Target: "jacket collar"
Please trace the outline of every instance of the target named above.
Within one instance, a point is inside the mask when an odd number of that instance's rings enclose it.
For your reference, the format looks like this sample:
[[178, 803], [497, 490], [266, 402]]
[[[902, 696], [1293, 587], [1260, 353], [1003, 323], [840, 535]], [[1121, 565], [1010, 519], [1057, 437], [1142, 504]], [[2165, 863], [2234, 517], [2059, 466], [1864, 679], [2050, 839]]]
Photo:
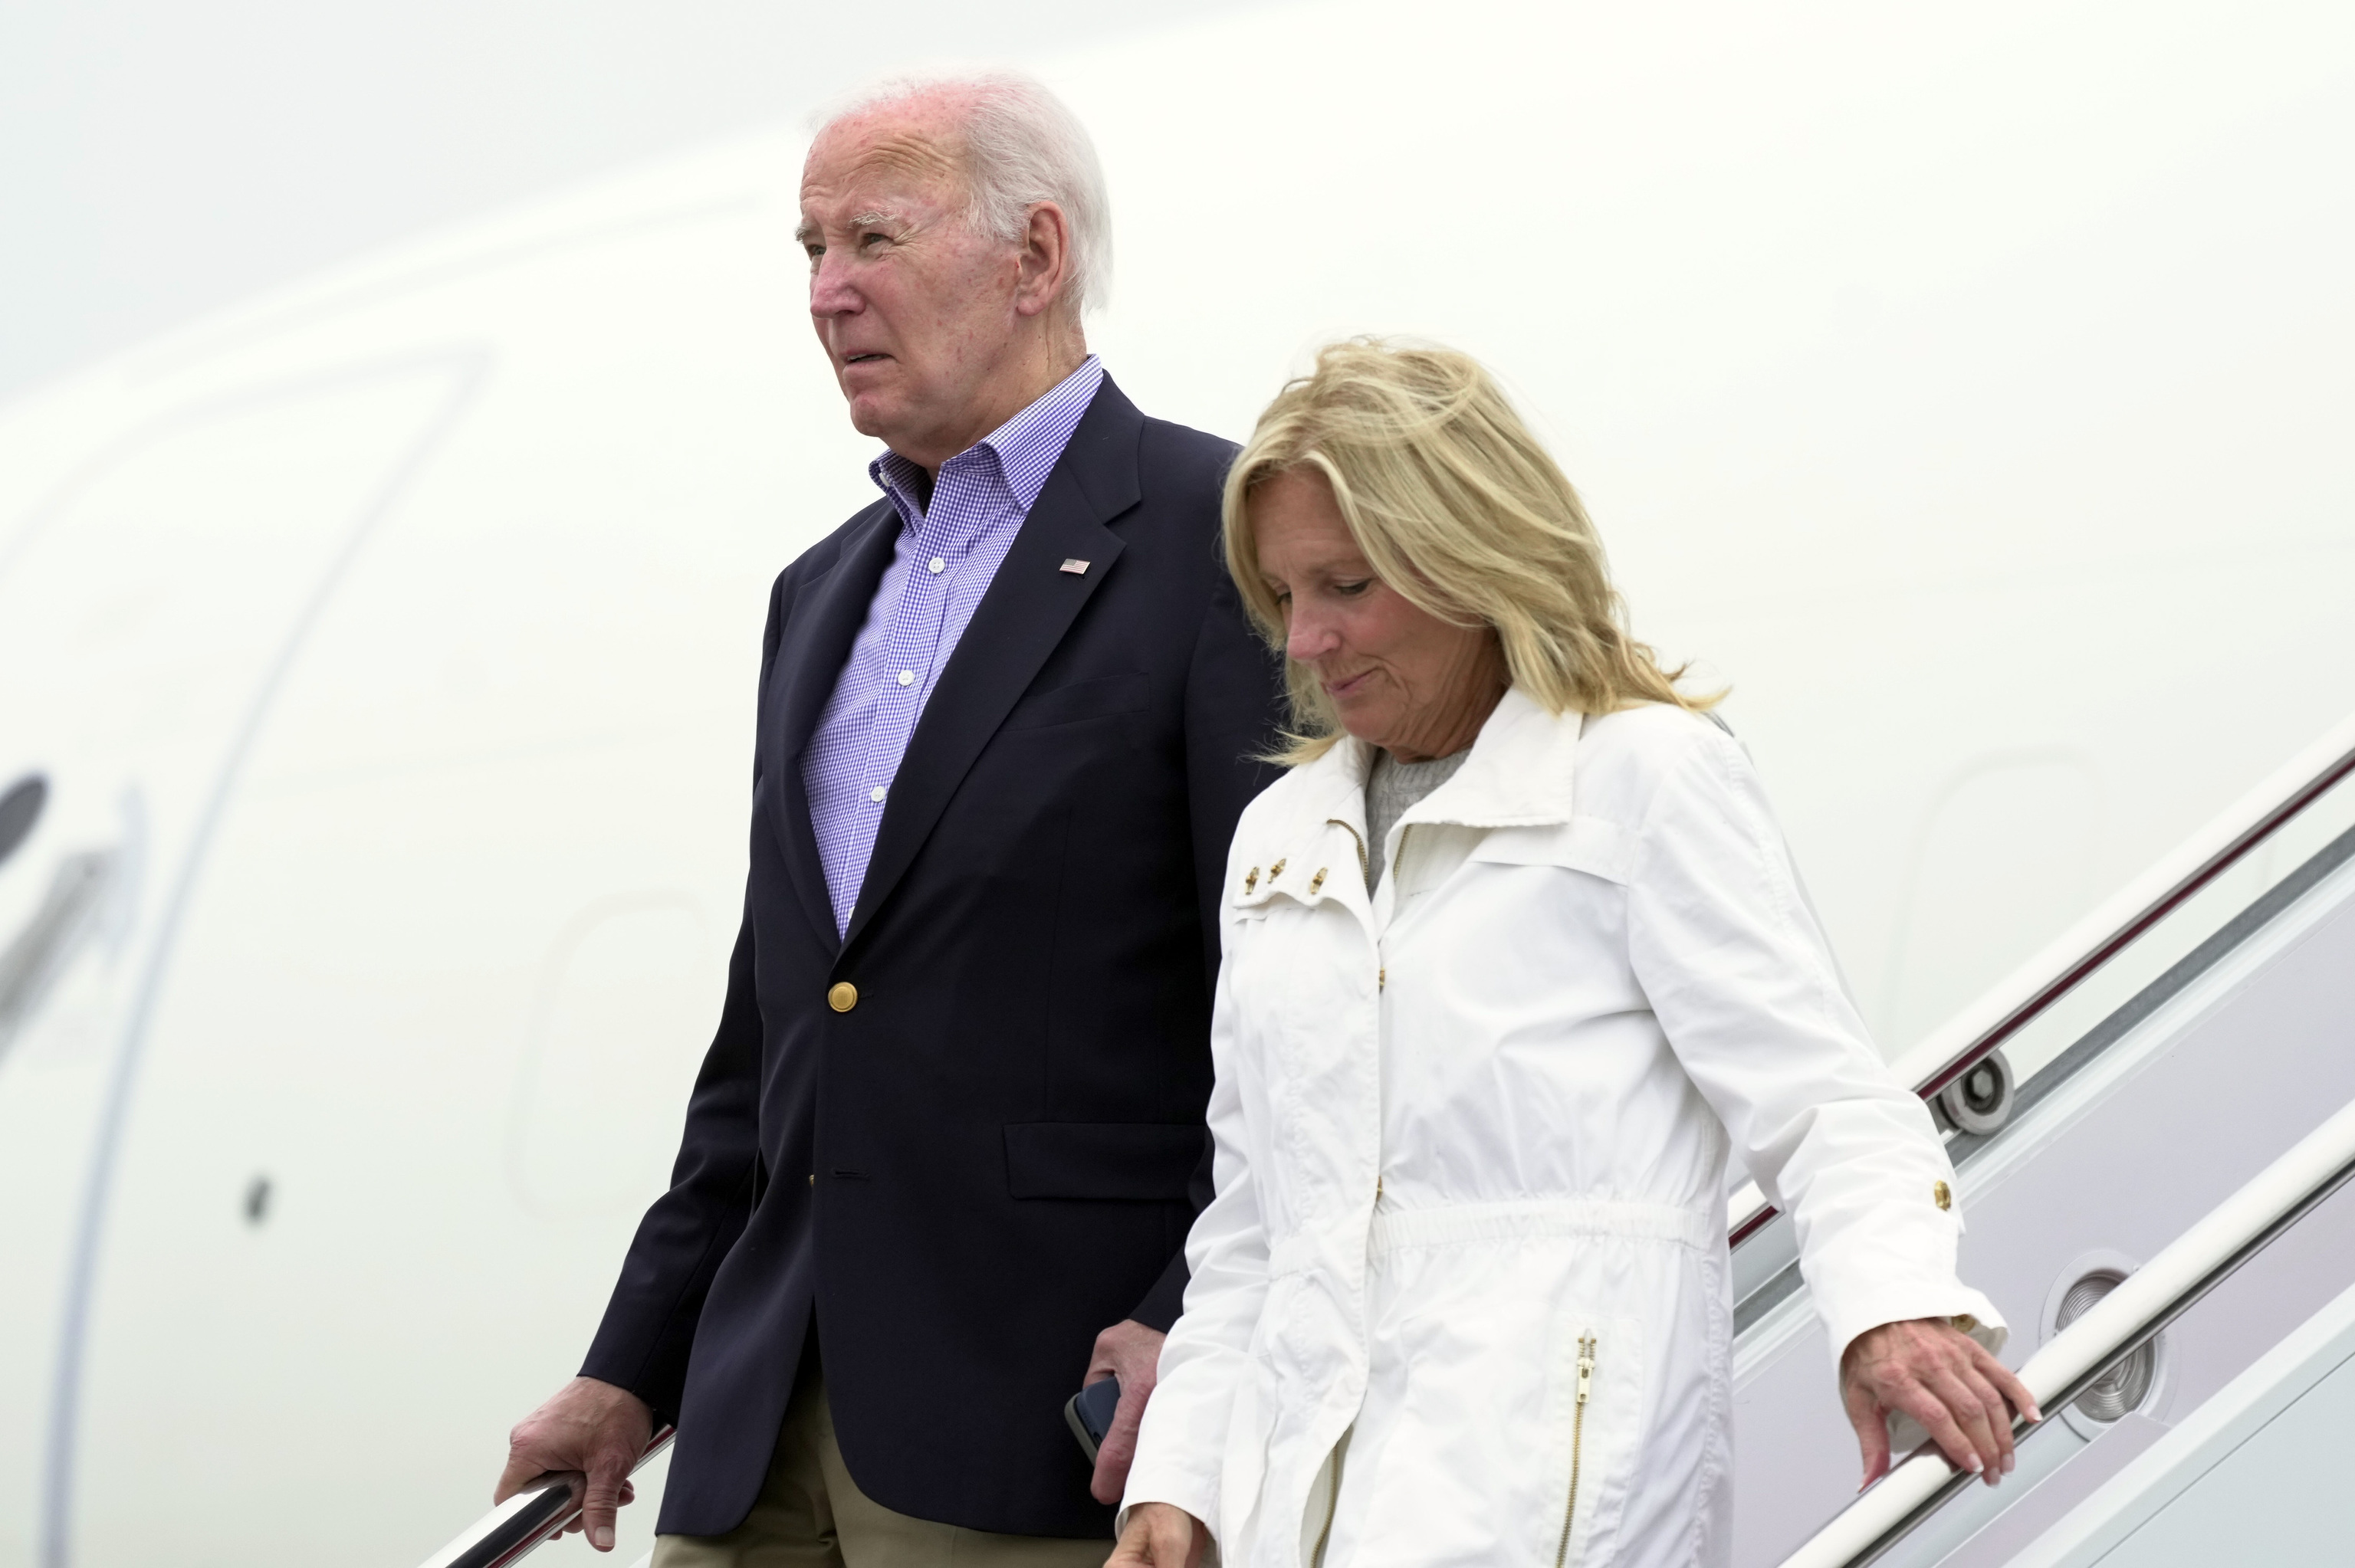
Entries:
[[[1079, 421], [946, 664], [911, 736], [894, 782], [842, 947], [846, 953], [890, 898], [974, 763], [1085, 606], [1115, 568], [1124, 545], [1107, 525], [1137, 505], [1142, 496], [1139, 449], [1146, 419], [1106, 376]], [[1092, 569], [1077, 574], [1060, 569], [1072, 557], [1092, 563]]]
[[[910, 741], [883, 816], [856, 907], [837, 950], [847, 950], [903, 876], [971, 766], [1122, 555], [1124, 544], [1107, 525], [1135, 506], [1143, 496], [1138, 457], [1145, 418], [1107, 376], [1103, 378], [951, 656]], [[767, 697], [778, 717], [770, 764], [778, 775], [773, 796], [788, 875], [814, 927], [829, 946], [837, 946], [834, 916], [801, 780], [802, 756], [889, 563], [901, 523], [890, 500], [879, 500], [847, 530], [834, 562], [797, 589], [773, 666], [775, 688]], [[1092, 569], [1076, 575], [1060, 570], [1062, 560], [1090, 560]]]
[[[1280, 894], [1311, 902], [1328, 898], [1348, 906], [1373, 931], [1388, 921], [1388, 902], [1369, 898], [1357, 854], [1368, 849], [1364, 789], [1375, 750], [1369, 744], [1346, 736], [1316, 760], [1302, 766], [1275, 788], [1289, 799], [1284, 810], [1239, 849], [1253, 863], [1230, 895], [1240, 906], [1262, 905]], [[1485, 723], [1465, 762], [1454, 777], [1401, 815], [1383, 853], [1394, 862], [1400, 831], [1419, 822], [1491, 828], [1561, 825], [1571, 819], [1573, 765], [1584, 717], [1575, 711], [1553, 715], [1517, 688], [1510, 688]], [[1329, 833], [1335, 842], [1319, 849], [1317, 841]]]
[[834, 916], [803, 782], [802, 756], [890, 560], [900, 524], [890, 503], [883, 499], [868, 507], [844, 534], [833, 562], [798, 587], [786, 613], [778, 647], [770, 662], [772, 688], [763, 698], [776, 720], [762, 767], [769, 778], [774, 828], [791, 883], [812, 926], [830, 946], [837, 942]]
[[[1516, 686], [1508, 689], [1482, 727], [1461, 770], [1404, 814], [1401, 822], [1433, 822], [1487, 828], [1560, 824], [1571, 820], [1575, 753], [1583, 719], [1576, 711], [1553, 715]], [[1375, 750], [1369, 743], [1347, 736], [1295, 773], [1302, 826], [1337, 821], [1362, 835], [1366, 828], [1364, 789]]]

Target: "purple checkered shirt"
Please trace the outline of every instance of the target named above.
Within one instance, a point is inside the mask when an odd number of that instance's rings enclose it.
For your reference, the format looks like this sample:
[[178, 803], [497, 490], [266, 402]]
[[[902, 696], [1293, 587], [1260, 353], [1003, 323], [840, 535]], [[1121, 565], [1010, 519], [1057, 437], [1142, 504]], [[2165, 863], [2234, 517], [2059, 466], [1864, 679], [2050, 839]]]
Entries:
[[1039, 493], [1104, 377], [1100, 361], [1091, 355], [1071, 375], [982, 440], [942, 465], [928, 508], [920, 503], [922, 469], [889, 450], [869, 464], [869, 476], [890, 497], [902, 524], [895, 546], [837, 683], [812, 734], [802, 762], [812, 822], [839, 937], [847, 932], [896, 773], [933, 687]]

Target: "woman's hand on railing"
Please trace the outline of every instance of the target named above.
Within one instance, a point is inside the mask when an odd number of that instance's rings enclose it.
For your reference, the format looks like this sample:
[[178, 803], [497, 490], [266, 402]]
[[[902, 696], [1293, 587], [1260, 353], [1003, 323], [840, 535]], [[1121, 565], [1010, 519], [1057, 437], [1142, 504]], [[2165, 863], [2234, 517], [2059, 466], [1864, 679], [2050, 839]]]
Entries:
[[1973, 1338], [1943, 1319], [1924, 1319], [1882, 1324], [1857, 1337], [1843, 1353], [1839, 1373], [1843, 1404], [1858, 1436], [1863, 1461], [1862, 1490], [1889, 1471], [1891, 1458], [1887, 1418], [1893, 1412], [1910, 1416], [1923, 1427], [1956, 1468], [1980, 1475], [1989, 1486], [2013, 1468], [2012, 1412], [2016, 1410], [2032, 1422], [2042, 1419], [2036, 1402], [2020, 1380]]
[[653, 1414], [645, 1404], [627, 1390], [592, 1378], [576, 1377], [511, 1431], [509, 1457], [495, 1491], [494, 1504], [505, 1501], [536, 1478], [555, 1472], [578, 1471], [586, 1476], [581, 1514], [565, 1531], [585, 1531], [591, 1545], [602, 1552], [613, 1549], [617, 1508], [633, 1500], [634, 1493], [628, 1476], [645, 1451], [653, 1432]]
[[1208, 1530], [1193, 1516], [1171, 1503], [1146, 1502], [1131, 1510], [1125, 1529], [1105, 1568], [1199, 1568], [1209, 1539]]

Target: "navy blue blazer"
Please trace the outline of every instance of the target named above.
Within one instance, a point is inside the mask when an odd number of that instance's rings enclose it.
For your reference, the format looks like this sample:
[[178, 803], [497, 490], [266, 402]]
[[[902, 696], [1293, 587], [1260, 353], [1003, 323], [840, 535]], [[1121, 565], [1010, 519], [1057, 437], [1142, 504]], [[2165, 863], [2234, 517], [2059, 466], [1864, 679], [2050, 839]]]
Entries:
[[[1264, 784], [1282, 701], [1279, 662], [1249, 630], [1219, 551], [1219, 498], [1231, 445], [1142, 415], [1107, 379], [1083, 417], [936, 684], [894, 782], [847, 937], [838, 942], [801, 779], [802, 754], [890, 557], [899, 524], [888, 501], [868, 507], [781, 574], [772, 597], [763, 651], [746, 906], [718, 1031], [693, 1091], [672, 1185], [643, 1219], [582, 1372], [632, 1390], [679, 1428], [658, 1530], [719, 1535], [742, 1522], [761, 1488], [813, 1318], [843, 1458], [866, 1494], [900, 1513], [1002, 1533], [1108, 1538], [1111, 1512], [1088, 1496], [1089, 1469], [1061, 1418], [1100, 1330], [1128, 1317], [1166, 1329], [1187, 1281], [1181, 1245], [1208, 1192], [1209, 1016], [1219, 951], [1214, 914], [1226, 852], [1241, 810]], [[828, 1003], [838, 983], [857, 989], [847, 1012]]]

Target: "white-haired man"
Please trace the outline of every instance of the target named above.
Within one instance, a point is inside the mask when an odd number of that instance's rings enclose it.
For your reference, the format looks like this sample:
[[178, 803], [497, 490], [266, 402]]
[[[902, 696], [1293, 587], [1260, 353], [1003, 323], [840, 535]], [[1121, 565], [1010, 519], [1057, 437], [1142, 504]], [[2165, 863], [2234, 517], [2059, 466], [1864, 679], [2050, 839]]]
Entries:
[[[550, 1470], [587, 1473], [583, 1525], [607, 1549], [626, 1470], [660, 1419], [678, 1425], [655, 1556], [656, 1565], [1100, 1563], [1160, 1345], [1187, 1281], [1181, 1243], [1207, 1192], [1208, 1020], [1218, 955], [1213, 912], [1233, 822], [1266, 778], [1281, 683], [1223, 577], [1215, 538], [1228, 444], [1139, 414], [1086, 351], [1082, 308], [1103, 291], [1109, 255], [1103, 181], [1084, 131], [1042, 87], [995, 73], [887, 85], [832, 116], [811, 144], [800, 197], [813, 321], [858, 429], [886, 444], [869, 471], [884, 494], [778, 577], [763, 646], [746, 909], [719, 1029], [693, 1095], [672, 1186], [643, 1222], [581, 1375], [515, 1429], [500, 1496]], [[1092, 1472], [1065, 1429], [1060, 1405], [1076, 1386], [1116, 1374], [1123, 1402]]]

